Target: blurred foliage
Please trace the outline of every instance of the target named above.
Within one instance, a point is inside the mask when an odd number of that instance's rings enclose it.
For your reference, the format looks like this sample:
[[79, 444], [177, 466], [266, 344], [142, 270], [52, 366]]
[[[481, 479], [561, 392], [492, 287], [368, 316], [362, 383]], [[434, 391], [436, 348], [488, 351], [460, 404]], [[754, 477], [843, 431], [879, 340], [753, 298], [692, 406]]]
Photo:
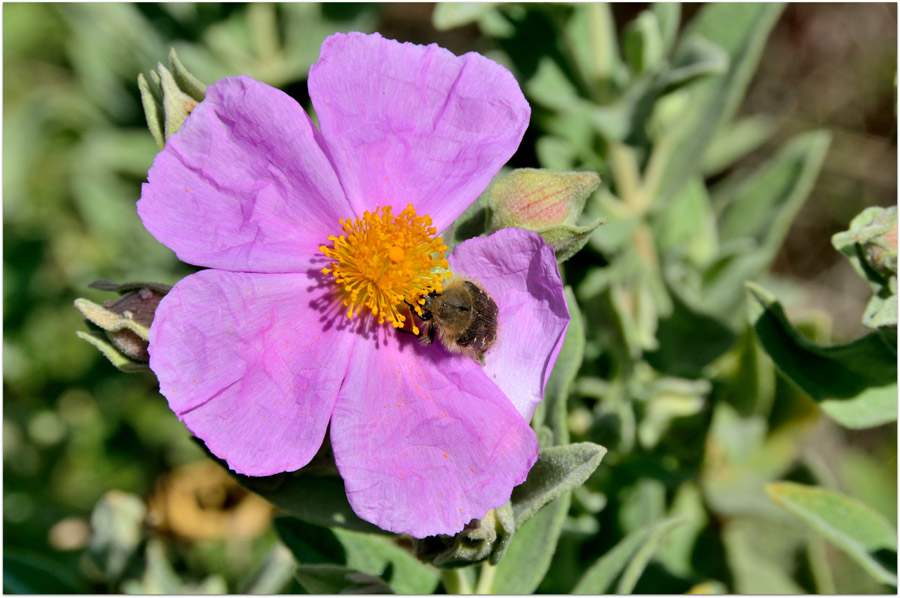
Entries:
[[[358, 591], [600, 592], [871, 593], [892, 591], [896, 583], [896, 426], [870, 427], [896, 416], [896, 255], [896, 211], [885, 222], [856, 213], [896, 195], [896, 178], [862, 165], [879, 147], [896, 160], [896, 11], [879, 5], [802, 8], [772, 4], [644, 5], [455, 3], [435, 5], [271, 4], [4, 4], [4, 590], [12, 592], [256, 593]], [[336, 31], [378, 30], [388, 37], [482, 52], [513, 70], [533, 108], [532, 124], [510, 167], [598, 172], [601, 186], [585, 197], [574, 190], [564, 224], [583, 232], [560, 266], [573, 321], [535, 421], [542, 449], [538, 468], [513, 496], [511, 521], [497, 509], [496, 523], [467, 530], [466, 541], [429, 546], [431, 558], [484, 542], [479, 559], [502, 559], [444, 572], [416, 560], [410, 540], [374, 533], [349, 512], [340, 480], [316, 470], [240, 481], [289, 515], [275, 518], [211, 464], [164, 403], [151, 374], [123, 375], [73, 333], [86, 328], [71, 302], [78, 296], [99, 304], [109, 297], [87, 288], [96, 279], [176, 281], [192, 271], [143, 229], [133, 206], [165, 130], [148, 133], [137, 75], [165, 115], [166, 64], [171, 50], [200, 82], [242, 73], [282, 88], [310, 108], [304, 80], [325, 36]], [[810, 306], [835, 305], [818, 278], [821, 264], [841, 264], [860, 293], [853, 319], [875, 330], [848, 327], [846, 309], [832, 315]], [[454, 242], [488, 229], [488, 193], [456, 223]], [[868, 35], [860, 55], [835, 51], [856, 42], [847, 21], [874, 32], [885, 10], [893, 19], [893, 35]], [[818, 123], [778, 111], [803, 91], [814, 98]], [[810, 280], [787, 277], [793, 265]], [[798, 79], [794, 62], [813, 73]], [[841, 69], [816, 68], [837, 58]]]

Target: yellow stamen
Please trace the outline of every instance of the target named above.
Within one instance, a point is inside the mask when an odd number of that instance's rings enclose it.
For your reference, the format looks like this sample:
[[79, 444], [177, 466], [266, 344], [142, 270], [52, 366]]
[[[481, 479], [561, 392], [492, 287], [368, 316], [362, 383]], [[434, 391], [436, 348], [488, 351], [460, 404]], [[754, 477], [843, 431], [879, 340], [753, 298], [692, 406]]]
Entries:
[[[347, 317], [351, 318], [363, 307], [369, 308], [380, 324], [387, 320], [396, 328], [403, 327], [407, 318], [399, 310], [409, 311], [411, 306], [421, 316], [424, 296], [433, 291], [441, 292], [443, 280], [453, 275], [446, 271], [448, 263], [442, 256], [447, 247], [436, 233], [429, 216], [419, 217], [410, 203], [395, 219], [391, 207], [381, 207], [352, 221], [341, 219], [340, 223], [346, 235], [328, 237], [333, 247], [320, 246], [320, 252], [334, 261], [321, 272], [332, 274], [348, 308]], [[419, 333], [414, 325], [413, 332]]]

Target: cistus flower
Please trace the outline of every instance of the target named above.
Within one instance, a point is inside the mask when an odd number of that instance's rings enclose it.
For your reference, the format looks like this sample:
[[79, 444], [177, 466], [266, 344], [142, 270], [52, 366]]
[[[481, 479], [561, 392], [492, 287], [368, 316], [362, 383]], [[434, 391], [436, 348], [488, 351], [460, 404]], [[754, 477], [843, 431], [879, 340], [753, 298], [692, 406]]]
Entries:
[[[511, 73], [474, 52], [459, 57], [435, 45], [419, 46], [351, 32], [328, 37], [309, 75], [307, 87], [320, 124], [317, 130], [301, 106], [280, 91], [246, 77], [226, 78], [209, 87], [205, 98], [156, 157], [137, 208], [146, 228], [185, 262], [208, 268], [181, 280], [160, 303], [150, 333], [150, 365], [171, 408], [195, 435], [236, 472], [259, 477], [302, 468], [317, 453], [329, 424], [333, 453], [351, 505], [359, 516], [387, 530], [419, 537], [459, 532], [466, 523], [505, 503], [537, 458], [538, 444], [529, 423], [560, 349], [569, 318], [552, 249], [534, 233], [512, 229], [462, 243], [445, 261], [438, 253], [447, 247], [434, 234], [448, 227], [485, 188], [518, 146], [531, 111]], [[403, 333], [423, 293], [440, 290], [447, 270], [477, 281], [499, 306], [498, 339], [481, 364], [467, 356], [451, 355], [440, 343], [424, 347], [413, 334]]]

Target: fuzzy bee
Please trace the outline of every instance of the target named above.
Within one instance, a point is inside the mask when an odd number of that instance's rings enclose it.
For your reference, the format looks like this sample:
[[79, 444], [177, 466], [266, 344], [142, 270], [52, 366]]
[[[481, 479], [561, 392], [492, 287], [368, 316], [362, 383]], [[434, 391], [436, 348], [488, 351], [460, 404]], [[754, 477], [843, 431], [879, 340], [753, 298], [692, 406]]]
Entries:
[[497, 336], [498, 308], [492, 298], [474, 282], [455, 276], [444, 288], [441, 293], [432, 293], [424, 297], [423, 314], [421, 318], [423, 322], [422, 331], [419, 337], [423, 344], [432, 344], [436, 336], [450, 352], [465, 354], [483, 363], [483, 354], [492, 346]]

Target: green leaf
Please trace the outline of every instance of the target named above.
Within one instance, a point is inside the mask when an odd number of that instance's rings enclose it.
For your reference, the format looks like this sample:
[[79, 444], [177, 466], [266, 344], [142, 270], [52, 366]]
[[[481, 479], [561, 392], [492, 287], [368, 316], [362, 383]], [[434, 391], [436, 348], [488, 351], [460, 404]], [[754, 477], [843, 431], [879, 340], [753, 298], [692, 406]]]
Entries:
[[439, 574], [435, 569], [419, 561], [407, 550], [398, 546], [393, 537], [356, 532], [342, 529], [336, 529], [332, 531], [343, 546], [347, 556], [347, 566], [363, 572], [382, 577], [389, 583], [394, 592], [402, 594], [432, 594], [439, 582]]
[[389, 594], [394, 593], [389, 585], [379, 578], [350, 568], [334, 565], [299, 565], [296, 572], [296, 578], [306, 591], [311, 594]]
[[726, 204], [720, 220], [720, 236], [723, 242], [746, 237], [752, 237], [761, 248], [772, 254], [779, 249], [794, 217], [811, 191], [823, 163], [830, 141], [830, 135], [824, 131], [816, 131], [796, 136], [770, 160], [748, 177], [740, 182], [727, 195], [717, 194], [717, 200]]
[[551, 504], [542, 509], [516, 532], [503, 558], [496, 566], [494, 582], [491, 594], [531, 594], [537, 589], [549, 569], [571, 502], [571, 492], [566, 492]]
[[373, 576], [381, 576], [389, 570], [391, 577], [387, 580], [396, 593], [413, 594], [430, 594], [438, 584], [438, 574], [434, 569], [420, 562], [409, 552], [396, 545], [392, 538], [340, 529], [330, 529], [304, 522], [292, 517], [277, 517], [274, 522], [276, 532], [301, 565], [337, 564], [345, 566]]
[[715, 257], [718, 245], [716, 222], [706, 187], [701, 177], [694, 177], [683, 187], [681, 192], [664, 205], [661, 210], [653, 214], [651, 223], [659, 254], [667, 265], [677, 260], [686, 258], [694, 267], [701, 268], [707, 266]]
[[662, 540], [670, 531], [687, 522], [687, 517], [671, 517], [652, 525], [639, 529], [631, 533], [614, 546], [611, 550], [601, 557], [585, 572], [572, 591], [573, 594], [602, 594], [609, 593], [626, 594], [631, 592]]
[[711, 3], [704, 6], [688, 26], [672, 61], [677, 64], [691, 54], [699, 37], [722, 48], [728, 56], [728, 70], [721, 76], [696, 82], [691, 89], [691, 100], [686, 111], [673, 128], [660, 143], [664, 155], [658, 155], [661, 163], [660, 174], [655, 176], [649, 191], [667, 198], [675, 195], [687, 179], [698, 171], [698, 162], [717, 129], [733, 117], [756, 67], [769, 33], [783, 9], [782, 4], [760, 4]]
[[495, 11], [495, 3], [489, 2], [438, 2], [432, 14], [432, 25], [440, 32], [478, 22], [486, 13]]
[[162, 115], [161, 107], [162, 103], [161, 94], [158, 98], [153, 92], [153, 88], [158, 90], [158, 86], [151, 86], [147, 81], [146, 77], [142, 73], [138, 75], [138, 85], [148, 127], [160, 150], [164, 149], [165, 141], [165, 136], [163, 130], [164, 121]]
[[517, 530], [526, 521], [534, 516], [542, 507], [561, 496], [582, 485], [597, 468], [607, 451], [602, 446], [587, 442], [561, 446], [557, 446], [541, 450], [537, 461], [529, 473], [525, 482], [513, 490], [512, 501]]
[[[291, 552], [284, 546], [280, 544], [275, 544], [252, 574], [248, 577], [241, 580], [236, 592], [243, 594], [276, 594], [281, 592], [294, 576], [296, 564]], [[227, 588], [221, 592], [228, 593]]]
[[737, 337], [731, 329], [718, 319], [695, 310], [682, 299], [678, 291], [670, 288], [673, 308], [671, 314], [659, 320], [656, 336], [659, 342], [658, 349], [646, 354], [646, 360], [656, 369], [670, 375], [688, 378], [700, 378], [705, 368], [735, 344]]
[[771, 117], [763, 115], [754, 115], [739, 119], [718, 131], [711, 141], [704, 154], [701, 164], [701, 171], [705, 178], [717, 174], [744, 156], [760, 146], [772, 136], [776, 129], [775, 121]]
[[604, 3], [585, 3], [576, 4], [565, 29], [564, 36], [578, 71], [587, 88], [595, 93], [601, 87], [620, 82], [624, 74], [624, 67], [619, 56], [613, 15], [610, 6]]
[[828, 415], [846, 427], [866, 428], [897, 420], [897, 361], [896, 348], [889, 345], [881, 334], [874, 332], [847, 344], [822, 347], [806, 339], [790, 324], [781, 306], [772, 295], [757, 285], [748, 282], [747, 287], [750, 294], [750, 320], [759, 341], [780, 371], [818, 403]]
[[47, 555], [35, 553], [11, 547], [5, 547], [3, 557], [3, 587], [4, 593], [24, 594], [79, 594], [87, 591], [75, 573], [61, 566], [59, 562]]
[[655, 15], [658, 23], [662, 42], [662, 51], [664, 56], [668, 55], [673, 46], [677, 36], [681, 15], [681, 7], [680, 3], [674, 2], [659, 2], [651, 4], [651, 9]]
[[186, 69], [178, 57], [174, 48], [171, 48], [168, 55], [169, 65], [169, 69], [178, 87], [196, 101], [199, 102], [205, 99], [206, 86]]
[[751, 175], [724, 193], [717, 193], [717, 201], [726, 203], [720, 222], [719, 232], [721, 245], [719, 260], [704, 273], [705, 283], [703, 291], [704, 303], [713, 314], [736, 314], [735, 308], [742, 299], [741, 284], [766, 270], [780, 248], [794, 218], [810, 192], [823, 162], [830, 138], [827, 133], [819, 131], [800, 135], [791, 140], [779, 153]]
[[362, 532], [388, 534], [374, 525], [360, 519], [353, 511], [347, 499], [343, 481], [339, 476], [315, 475], [301, 471], [264, 477], [252, 477], [236, 474], [229, 469], [229, 473], [243, 485], [288, 513], [305, 521], [326, 527], [340, 527]]
[[623, 55], [634, 73], [638, 75], [655, 70], [661, 62], [664, 54], [663, 41], [659, 23], [655, 12], [648, 10], [640, 12], [637, 18], [630, 22], [625, 28], [622, 41]]
[[660, 546], [656, 554], [656, 560], [662, 564], [673, 574], [686, 578], [691, 577], [693, 569], [691, 562], [691, 557], [699, 535], [708, 522], [708, 517], [706, 508], [700, 488], [692, 482], [686, 482], [679, 487], [672, 501], [672, 505], [668, 514], [672, 517], [677, 516], [687, 517], [688, 523], [674, 529], [661, 541]]
[[802, 545], [802, 538], [798, 538], [796, 532], [782, 522], [776, 522], [764, 519], [738, 517], [726, 521], [721, 532], [721, 540], [728, 566], [732, 579], [732, 592], [739, 594], [804, 594], [804, 589], [794, 580], [793, 569], [793, 556]]
[[104, 333], [97, 331], [76, 331], [76, 336], [81, 339], [89, 343], [99, 350], [115, 367], [124, 372], [130, 373], [150, 371], [148, 364], [133, 361], [118, 350], [108, 339]]
[[588, 242], [591, 236], [600, 225], [606, 223], [602, 219], [598, 219], [587, 226], [558, 225], [536, 230], [555, 251], [557, 262], [565, 262], [579, 252]]
[[658, 86], [663, 93], [669, 93], [704, 78], [721, 75], [727, 72], [729, 60], [728, 54], [720, 47], [702, 37], [698, 36], [686, 40], [682, 49], [677, 55], [670, 68], [662, 74]]
[[332, 530], [304, 522], [294, 517], [281, 516], [273, 519], [273, 526], [277, 535], [294, 556], [299, 564], [346, 564], [346, 554], [343, 546], [339, 541]]
[[[897, 531], [885, 518], [859, 501], [830, 490], [788, 482], [767, 484], [766, 492], [773, 501], [804, 521], [811, 527], [844, 551], [880, 582], [897, 586], [896, 572], [885, 569], [885, 563], [896, 567]], [[893, 554], [877, 554], [881, 551], [892, 551]]]

